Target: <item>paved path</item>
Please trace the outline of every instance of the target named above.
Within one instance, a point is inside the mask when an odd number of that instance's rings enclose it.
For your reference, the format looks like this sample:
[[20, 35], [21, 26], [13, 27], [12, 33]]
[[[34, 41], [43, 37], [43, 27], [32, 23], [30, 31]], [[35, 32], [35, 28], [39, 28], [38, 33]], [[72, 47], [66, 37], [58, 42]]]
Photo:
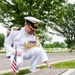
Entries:
[[62, 75], [75, 75], [75, 69], [73, 68], [70, 69], [61, 74]]
[[[75, 59], [75, 53], [48, 53], [48, 55], [50, 63], [53, 63], [59, 61], [59, 62], [65, 60]], [[0, 71], [11, 69], [10, 66], [10, 59], [5, 57], [5, 55], [0, 55]], [[25, 60], [22, 66], [23, 67], [25, 67], [29, 66], [30, 60]], [[41, 58], [38, 63], [38, 65], [41, 64], [43, 64], [41, 60]]]

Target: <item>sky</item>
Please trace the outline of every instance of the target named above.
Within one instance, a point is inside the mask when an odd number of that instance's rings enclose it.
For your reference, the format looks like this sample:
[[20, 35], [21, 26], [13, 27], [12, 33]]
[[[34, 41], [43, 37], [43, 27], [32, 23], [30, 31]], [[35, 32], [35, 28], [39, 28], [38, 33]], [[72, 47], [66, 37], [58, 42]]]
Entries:
[[[52, 42], [58, 42], [56, 41], [60, 42], [64, 42], [64, 38], [63, 38], [60, 36], [54, 35], [53, 38]], [[2, 26], [0, 22], [0, 33], [4, 33], [5, 36], [7, 29]], [[68, 2], [73, 3], [75, 2], [75, 0], [68, 0]]]
[[75, 2], [75, 0], [68, 0], [68, 2], [73, 3]]

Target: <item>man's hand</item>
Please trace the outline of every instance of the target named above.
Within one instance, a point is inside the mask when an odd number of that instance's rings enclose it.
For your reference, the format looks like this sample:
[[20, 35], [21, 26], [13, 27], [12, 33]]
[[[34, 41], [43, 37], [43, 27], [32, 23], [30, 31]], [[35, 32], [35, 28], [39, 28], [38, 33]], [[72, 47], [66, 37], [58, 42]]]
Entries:
[[51, 68], [53, 68], [53, 66], [48, 67]]
[[[17, 56], [21, 56], [21, 52], [17, 51]], [[15, 55], [16, 51], [15, 51], [11, 54]]]

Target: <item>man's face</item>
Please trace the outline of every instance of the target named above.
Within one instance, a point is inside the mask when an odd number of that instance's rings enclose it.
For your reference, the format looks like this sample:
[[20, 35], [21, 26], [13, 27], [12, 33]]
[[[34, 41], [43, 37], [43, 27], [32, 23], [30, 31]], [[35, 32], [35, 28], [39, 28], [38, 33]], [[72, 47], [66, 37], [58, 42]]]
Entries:
[[35, 30], [31, 29], [29, 25], [27, 23], [27, 30], [30, 35], [34, 33]]
[[10, 32], [8, 29], [7, 34], [10, 34], [11, 31]]

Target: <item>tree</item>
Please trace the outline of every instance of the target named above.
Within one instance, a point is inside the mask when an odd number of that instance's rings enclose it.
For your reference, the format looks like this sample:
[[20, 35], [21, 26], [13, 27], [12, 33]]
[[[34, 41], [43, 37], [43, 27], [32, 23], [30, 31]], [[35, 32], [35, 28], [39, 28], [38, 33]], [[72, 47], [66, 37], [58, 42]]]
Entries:
[[0, 34], [0, 50], [3, 46], [4, 48], [4, 34]]
[[73, 48], [74, 50], [75, 42], [75, 4], [66, 4], [68, 5], [64, 6], [64, 9], [63, 16], [60, 16], [63, 18], [59, 20], [58, 18], [58, 22], [55, 23], [57, 24], [53, 24], [54, 28], [54, 30], [55, 30], [60, 33], [58, 34], [61, 35], [66, 38], [65, 42], [67, 43], [68, 48], [70, 48], [72, 52]]
[[64, 44], [66, 43], [60, 42], [54, 42], [50, 44], [44, 44], [43, 47], [46, 48], [64, 48], [68, 47]]
[[[57, 14], [60, 10], [61, 11], [61, 9], [63, 5], [65, 2], [65, 0], [10, 0], [12, 1], [8, 0], [0, 0], [0, 20], [6, 28], [10, 28], [14, 26], [14, 25], [20, 27], [22, 27], [23, 26], [25, 21], [24, 22], [24, 17], [27, 16], [33, 16], [39, 18], [39, 19], [44, 21], [43, 25], [41, 24], [38, 31], [36, 33], [40, 35], [41, 33], [42, 36], [42, 32], [44, 34], [47, 32], [47, 26], [50, 26], [52, 29], [52, 25], [50, 25], [50, 21], [51, 21], [55, 22], [55, 18], [56, 18], [58, 17], [54, 15], [59, 15]], [[45, 35], [43, 35], [43, 39], [44, 37]], [[61, 14], [63, 13], [59, 13]], [[40, 34], [38, 33], [40, 32]], [[42, 42], [43, 44], [43, 41]]]

